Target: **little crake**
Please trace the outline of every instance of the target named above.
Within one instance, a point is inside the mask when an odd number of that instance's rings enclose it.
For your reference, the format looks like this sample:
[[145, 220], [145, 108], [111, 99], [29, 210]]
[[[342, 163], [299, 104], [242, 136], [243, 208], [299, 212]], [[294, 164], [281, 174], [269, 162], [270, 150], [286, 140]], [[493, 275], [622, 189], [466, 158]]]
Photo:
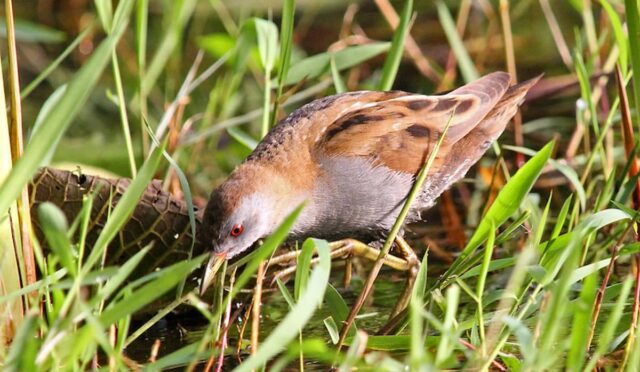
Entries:
[[511, 86], [509, 74], [497, 71], [443, 96], [427, 96], [397, 91], [384, 92], [362, 91], [339, 94], [314, 101], [295, 111], [271, 130], [245, 162], [236, 168], [225, 182], [213, 191], [204, 214], [203, 225], [204, 241], [211, 246], [213, 252], [201, 285], [201, 293], [207, 288], [220, 264], [252, 247], [256, 241], [270, 234], [295, 207], [307, 201], [290, 234], [293, 239], [311, 236], [328, 239], [352, 238], [373, 240], [382, 236], [391, 228], [412, 186], [414, 179], [450, 121], [450, 125], [421, 192], [411, 209], [407, 222], [420, 220], [420, 212], [431, 207], [439, 195], [462, 177], [500, 135], [529, 90], [538, 79]]

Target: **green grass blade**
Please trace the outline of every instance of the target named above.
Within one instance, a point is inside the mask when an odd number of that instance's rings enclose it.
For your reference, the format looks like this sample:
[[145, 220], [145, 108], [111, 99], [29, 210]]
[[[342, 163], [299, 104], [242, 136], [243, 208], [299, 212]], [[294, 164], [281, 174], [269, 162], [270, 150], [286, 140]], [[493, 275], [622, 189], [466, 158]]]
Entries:
[[488, 237], [482, 263], [480, 267], [480, 271], [476, 288], [476, 297], [478, 301], [476, 314], [477, 316], [477, 321], [479, 332], [479, 339], [481, 343], [481, 357], [485, 357], [486, 352], [485, 345], [484, 312], [485, 310], [483, 304], [483, 294], [485, 291], [485, 286], [487, 277], [492, 259], [494, 249], [495, 237], [495, 226], [492, 225]]
[[295, 306], [276, 327], [262, 343], [257, 352], [235, 369], [236, 372], [249, 371], [255, 368], [259, 368], [276, 355], [285, 349], [287, 345], [297, 337], [299, 330], [303, 328], [318, 307], [322, 302], [329, 278], [331, 263], [328, 247], [320, 244], [318, 247], [319, 262], [312, 272], [306, 289]]
[[113, 18], [113, 13], [112, 2], [109, 0], [94, 0], [95, 7], [103, 27], [108, 33], [111, 29]]
[[276, 278], [276, 283], [283, 297], [289, 306], [289, 308], [293, 308], [294, 307], [296, 302], [293, 296], [287, 288], [280, 278]]
[[73, 52], [83, 40], [86, 40], [87, 36], [94, 30], [95, 22], [91, 22], [65, 49], [55, 60], [47, 65], [45, 69], [40, 72], [36, 78], [29, 82], [29, 83], [25, 88], [21, 90], [21, 99], [24, 100], [53, 72], [65, 59], [68, 56]]
[[518, 217], [514, 218], [510, 224], [496, 237], [496, 244], [500, 245], [505, 242], [511, 240], [518, 230], [522, 229], [523, 225], [531, 216], [531, 210], [524, 210]]
[[[514, 265], [516, 260], [513, 256], [508, 258], [496, 259], [490, 261], [489, 265], [487, 268], [487, 272], [491, 272], [505, 268], [510, 267]], [[483, 269], [482, 270], [482, 265], [478, 265], [473, 267], [465, 272], [459, 277], [462, 279], [467, 279], [481, 274]]]
[[409, 357], [411, 368], [418, 371], [425, 362], [430, 362], [432, 358], [424, 348], [425, 341], [424, 328], [424, 320], [422, 316], [422, 309], [424, 305], [423, 299], [427, 288], [427, 280], [428, 252], [426, 252], [423, 257], [416, 279], [410, 300], [409, 307], [411, 342], [410, 353]]
[[627, 75], [629, 59], [629, 41], [625, 34], [620, 17], [610, 4], [608, 0], [600, 0], [600, 4], [606, 12], [612, 27], [615, 40], [619, 50], [619, 56], [618, 60], [624, 77]]
[[450, 274], [455, 272], [465, 259], [471, 255], [487, 238], [492, 226], [498, 227], [508, 219], [514, 212], [518, 210], [524, 198], [529, 192], [540, 173], [550, 157], [555, 142], [550, 142], [543, 148], [520, 169], [502, 189], [489, 209], [472, 236], [461, 254], [451, 267], [448, 269], [446, 277]]
[[593, 370], [597, 361], [610, 350], [608, 350], [610, 344], [614, 337], [617, 325], [618, 325], [622, 317], [632, 285], [634, 281], [632, 277], [627, 277], [623, 283], [622, 289], [611, 311], [608, 316], [604, 326], [598, 338], [598, 345], [596, 351], [585, 368], [585, 370]]
[[137, 0], [135, 19], [136, 19], [135, 26], [136, 56], [138, 67], [137, 85], [138, 93], [139, 117], [140, 119], [139, 124], [140, 128], [143, 156], [147, 155], [149, 146], [146, 134], [146, 118], [149, 117], [148, 112], [147, 95], [143, 93], [143, 84], [146, 75], [147, 57], [148, 22], [148, 16], [149, 0]]
[[536, 356], [536, 351], [533, 339], [531, 332], [527, 326], [520, 320], [516, 318], [509, 316], [505, 316], [504, 323], [508, 326], [510, 330], [516, 337], [517, 344], [520, 350], [520, 352], [526, 363], [532, 360]]
[[[557, 363], [561, 355], [555, 352], [557, 340], [565, 338], [566, 325], [563, 320], [567, 318], [570, 314], [569, 297], [568, 299], [571, 283], [571, 278], [579, 263], [581, 252], [581, 239], [576, 237], [567, 248], [563, 252], [564, 259], [558, 261], [563, 263], [555, 270], [550, 270], [549, 275], [547, 280], [543, 279], [541, 285], [545, 287], [558, 275], [558, 278], [549, 289], [547, 296], [549, 298], [547, 306], [541, 312], [541, 332], [539, 344], [539, 348], [535, 365], [539, 366], [544, 369], [550, 368]], [[578, 226], [578, 231], [582, 232], [588, 230]], [[555, 274], [560, 271], [559, 275]]]
[[280, 35], [280, 48], [278, 72], [277, 76], [278, 82], [278, 96], [282, 95], [282, 83], [287, 75], [290, 67], [291, 52], [293, 45], [293, 32], [295, 12], [295, 0], [286, 0], [283, 2], [282, 17]]
[[[338, 291], [330, 284], [328, 284], [325, 295], [325, 303], [331, 314], [331, 316], [334, 320], [335, 324], [342, 324], [347, 318], [349, 313], [349, 309], [345, 301]], [[356, 335], [357, 328], [355, 320], [348, 331], [348, 336], [352, 337]]]
[[640, 10], [637, 0], [625, 0], [625, 14], [627, 18], [628, 38], [630, 44], [629, 48], [631, 59], [631, 63], [633, 74], [632, 78], [635, 101], [636, 116], [640, 106], [640, 28]]
[[252, 151], [254, 150], [258, 143], [258, 141], [256, 140], [247, 133], [243, 131], [237, 127], [230, 127], [226, 129], [227, 133], [234, 139], [248, 149]]
[[[576, 192], [578, 196], [582, 210], [586, 210], [586, 193], [577, 173], [574, 169], [567, 165], [554, 160], [555, 159], [549, 159], [549, 163], [557, 170], [561, 173], [570, 181]], [[531, 156], [535, 156], [536, 152], [528, 148], [506, 145], [502, 148], [522, 153]]]
[[270, 112], [271, 98], [271, 74], [275, 64], [278, 51], [278, 31], [277, 27], [273, 22], [256, 18], [253, 22], [254, 23], [259, 54], [265, 76], [264, 79], [263, 116], [261, 138], [266, 136], [271, 124], [271, 116]]
[[329, 71], [331, 56], [335, 59], [336, 68], [339, 71], [355, 66], [384, 52], [389, 50], [391, 44], [387, 42], [382, 42], [348, 47], [336, 52], [327, 52], [318, 54], [304, 59], [292, 65], [283, 84], [289, 85], [298, 83], [304, 79], [313, 79]]
[[[14, 20], [14, 27], [15, 39], [20, 42], [33, 43], [46, 43], [51, 44], [64, 42], [67, 36], [65, 32], [45, 25], [41, 23], [30, 22], [23, 18], [19, 18]], [[5, 39], [7, 34], [6, 27], [6, 19], [4, 16], [0, 20], [0, 36]]]
[[128, 116], [122, 79], [118, 59], [115, 49], [112, 55], [112, 67], [117, 95], [117, 105], [120, 116], [120, 120], [125, 140], [131, 175], [131, 177], [136, 177], [137, 169], [135, 158], [135, 154], [131, 137], [131, 133]]
[[339, 334], [340, 330], [338, 326], [333, 317], [330, 316], [324, 319], [323, 318], [323, 323], [329, 334], [331, 341], [334, 345], [338, 343], [339, 341]]
[[291, 53], [293, 46], [293, 33], [295, 13], [295, 0], [284, 0], [281, 16], [282, 16], [280, 34], [280, 51], [278, 59], [277, 84], [276, 95], [274, 101], [273, 110], [271, 111], [270, 126], [275, 124], [279, 108], [280, 98], [282, 95], [284, 86], [283, 82], [287, 75], [290, 67], [291, 57]]
[[257, 18], [254, 21], [257, 42], [260, 59], [262, 66], [265, 71], [272, 71], [275, 64], [278, 52], [278, 31], [277, 27], [273, 22]]
[[593, 305], [595, 300], [598, 281], [598, 276], [595, 274], [591, 274], [585, 280], [579, 297], [575, 306], [570, 334], [570, 343], [566, 366], [568, 370], [577, 371], [582, 370], [585, 354], [589, 347], [588, 343], [589, 328], [587, 325], [591, 323]]
[[83, 268], [84, 273], [88, 272], [97, 263], [103, 252], [127, 221], [135, 208], [138, 200], [141, 196], [154, 175], [162, 157], [164, 149], [163, 147], [157, 147], [150, 155], [140, 169], [137, 176], [131, 183], [112, 212], [95, 243], [91, 252]]
[[[559, 271], [565, 266], [565, 262], [569, 257], [570, 249], [573, 245], [578, 244], [582, 246], [580, 243], [587, 235], [592, 233], [607, 225], [620, 221], [627, 220], [631, 218], [627, 213], [617, 209], [609, 209], [597, 213], [590, 216], [580, 223], [572, 233], [568, 234], [566, 238], [562, 239], [556, 239], [551, 246], [545, 245], [540, 246], [541, 250], [547, 254], [541, 262], [546, 272], [540, 283], [544, 286], [550, 284], [555, 278]], [[589, 275], [588, 271], [585, 275]]]
[[147, 34], [148, 24], [148, 0], [138, 0], [136, 10], [136, 54], [139, 70], [143, 78], [146, 65]]
[[206, 257], [206, 254], [194, 259], [180, 262], [161, 270], [160, 274], [152, 281], [139, 289], [133, 291], [131, 295], [111, 305], [100, 315], [99, 319], [102, 324], [106, 326], [134, 313], [150, 303], [174, 287], [196, 268], [201, 265]]
[[141, 96], [147, 96], [156, 85], [157, 81], [175, 49], [183, 37], [184, 31], [192, 14], [193, 14], [196, 6], [197, 0], [184, 0], [182, 1], [170, 2], [166, 5], [172, 9], [167, 11], [171, 18], [165, 34], [162, 36], [162, 40], [157, 47], [141, 84]]
[[352, 371], [357, 370], [356, 365], [360, 358], [361, 350], [364, 350], [366, 346], [367, 335], [364, 331], [360, 331], [352, 338], [344, 360], [339, 367], [338, 372], [348, 372]]
[[25, 317], [14, 339], [11, 344], [7, 358], [4, 362], [3, 369], [8, 372], [31, 371], [37, 370], [35, 362], [37, 351], [39, 346], [38, 329], [38, 322], [37, 315], [32, 314]]
[[330, 61], [332, 78], [336, 92], [337, 93], [339, 94], [347, 92], [347, 87], [341, 76], [336, 64], [335, 60], [336, 59], [332, 57]]
[[38, 207], [38, 215], [41, 226], [50, 248], [61, 263], [74, 277], [77, 269], [73, 256], [73, 248], [70, 240], [67, 234], [68, 230], [68, 224], [64, 213], [56, 206], [49, 202], [45, 202]]
[[[194, 237], [191, 242], [187, 256], [187, 259], [191, 259], [193, 255], [193, 251], [196, 240], [196, 224], [195, 209], [193, 203], [193, 199], [190, 185], [184, 172], [178, 163], [164, 148], [160, 143], [150, 128], [146, 126], [148, 134], [154, 144], [154, 148], [161, 148], [163, 156], [174, 170], [178, 178], [182, 191], [184, 200], [187, 207], [187, 212], [189, 219], [191, 236]], [[181, 297], [185, 283], [184, 281], [179, 285], [176, 297]]]
[[314, 239], [306, 239], [303, 245], [301, 253], [298, 257], [297, 261], [294, 288], [294, 295], [296, 300], [299, 300], [307, 285], [309, 278], [312, 257], [314, 251], [319, 249], [318, 246], [323, 245], [322, 249], [329, 249], [328, 243], [324, 240]]
[[615, 178], [616, 171], [616, 167], [614, 166], [611, 172], [606, 179], [605, 185], [598, 193], [593, 209], [596, 211], [603, 209], [611, 203], [614, 191], [614, 185], [616, 177]]
[[573, 194], [571, 194], [565, 201], [556, 219], [556, 223], [552, 232], [550, 236], [550, 240], [557, 238], [560, 234], [565, 223], [568, 212], [573, 200]]
[[178, 349], [145, 366], [144, 371], [152, 372], [153, 371], [162, 371], [178, 367], [183, 367], [191, 362], [195, 360], [205, 360], [209, 357], [208, 353], [203, 353], [205, 352], [198, 353], [199, 342], [196, 342]]
[[456, 317], [460, 296], [460, 287], [456, 285], [451, 285], [447, 290], [445, 296], [446, 303], [445, 318], [442, 324], [442, 337], [436, 351], [435, 362], [437, 366], [444, 368], [444, 363], [452, 357], [452, 354], [457, 343], [456, 330], [457, 326]]
[[385, 91], [390, 90], [393, 86], [404, 51], [405, 42], [409, 29], [410, 21], [413, 10], [413, 0], [405, 0], [403, 9], [400, 16], [400, 20], [393, 36], [390, 50], [383, 67], [379, 89]]
[[[632, 345], [632, 350], [629, 350], [625, 355], [629, 358], [627, 362], [625, 367], [625, 371], [630, 372], [638, 372], [640, 369], [640, 354], [640, 339], [636, 336], [634, 340], [634, 345]], [[640, 328], [640, 319], [636, 325], [636, 329]]]
[[448, 40], [452, 50], [456, 58], [465, 82], [467, 83], [479, 79], [479, 74], [465, 47], [463, 42], [458, 32], [454, 21], [445, 3], [437, 0], [436, 5], [440, 22]]
[[[36, 118], [32, 131], [31, 137], [33, 138], [46, 123], [45, 120], [52, 109], [58, 105], [63, 95], [67, 88], [66, 84], [58, 87], [44, 102]], [[45, 166], [49, 165], [53, 156], [62, 137], [62, 132], [56, 138], [52, 138], [50, 144], [50, 148], [46, 155], [42, 159], [40, 163], [41, 166]]]
[[103, 301], [109, 298], [129, 277], [133, 271], [139, 264], [152, 247], [147, 246], [128, 259], [124, 264], [120, 265], [117, 272], [106, 282], [104, 286], [100, 288], [93, 300]]

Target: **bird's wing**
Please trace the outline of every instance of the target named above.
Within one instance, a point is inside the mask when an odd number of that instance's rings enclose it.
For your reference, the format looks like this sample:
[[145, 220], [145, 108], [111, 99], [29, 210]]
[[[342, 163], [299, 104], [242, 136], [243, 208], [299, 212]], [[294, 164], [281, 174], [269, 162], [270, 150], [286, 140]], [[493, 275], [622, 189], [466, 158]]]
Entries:
[[525, 96], [531, 87], [537, 83], [541, 76], [510, 87], [495, 106], [473, 129], [457, 142], [451, 146], [446, 156], [441, 159], [435, 172], [430, 171], [430, 175], [422, 188], [429, 191], [422, 195], [421, 203], [428, 206], [432, 205], [441, 193], [464, 176], [471, 166], [479, 160], [492, 142], [498, 138], [511, 118], [516, 114], [518, 107], [524, 100]]
[[[367, 94], [362, 95], [353, 109], [345, 111], [329, 124], [318, 139], [315, 146], [316, 154], [324, 156], [353, 156], [370, 158], [373, 162], [401, 172], [415, 174], [422, 166], [430, 151], [438, 141], [449, 121], [451, 122], [432, 169], [436, 172], [439, 167], [446, 163], [455, 144], [473, 130], [497, 105], [509, 87], [510, 79], [508, 73], [496, 72], [442, 96], [428, 96], [395, 92], [390, 92], [388, 99], [381, 99], [376, 95], [376, 100], [367, 102]], [[506, 123], [497, 123], [501, 133]]]

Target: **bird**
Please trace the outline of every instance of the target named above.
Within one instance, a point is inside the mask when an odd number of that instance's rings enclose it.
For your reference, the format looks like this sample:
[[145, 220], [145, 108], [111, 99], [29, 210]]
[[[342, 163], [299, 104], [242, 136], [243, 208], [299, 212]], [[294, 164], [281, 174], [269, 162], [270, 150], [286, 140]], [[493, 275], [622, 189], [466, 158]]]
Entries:
[[222, 263], [254, 247], [256, 242], [272, 233], [297, 206], [306, 203], [289, 233], [289, 240], [299, 240], [310, 236], [330, 240], [349, 238], [372, 241], [378, 239], [391, 229], [411, 189], [416, 176], [444, 132], [444, 137], [425, 181], [406, 218], [406, 224], [421, 220], [421, 213], [434, 205], [439, 195], [464, 176], [501, 134], [524, 100], [525, 95], [540, 77], [512, 85], [510, 75], [505, 72], [493, 72], [444, 95], [424, 95], [398, 91], [356, 91], [333, 95], [315, 100], [294, 111], [272, 128], [243, 163], [236, 167], [225, 181], [213, 190], [204, 211], [202, 229], [205, 244], [211, 247], [212, 252], [200, 284], [200, 291], [203, 295]]

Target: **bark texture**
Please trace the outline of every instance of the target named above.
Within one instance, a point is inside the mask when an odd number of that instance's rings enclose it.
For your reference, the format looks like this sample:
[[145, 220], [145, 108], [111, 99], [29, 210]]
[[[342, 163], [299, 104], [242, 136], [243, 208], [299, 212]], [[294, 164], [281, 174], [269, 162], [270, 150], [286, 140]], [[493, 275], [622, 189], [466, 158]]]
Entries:
[[[141, 275], [187, 258], [191, 248], [192, 236], [186, 203], [162, 190], [160, 181], [155, 180], [147, 188], [131, 216], [110, 245], [107, 257], [107, 265], [117, 265], [123, 262], [145, 246], [152, 243], [152, 248], [139, 266], [135, 276]], [[48, 201], [58, 206], [64, 213], [71, 224], [78, 215], [85, 196], [95, 193], [87, 242], [90, 248], [106, 222], [108, 214], [119, 201], [131, 181], [125, 178], [111, 179], [51, 168], [41, 168], [31, 183], [30, 200], [34, 218], [34, 223], [38, 236], [42, 237], [36, 211], [40, 204]], [[193, 257], [206, 251], [204, 246], [196, 233], [196, 240], [193, 250]], [[196, 210], [196, 231], [200, 230], [201, 213]]]

